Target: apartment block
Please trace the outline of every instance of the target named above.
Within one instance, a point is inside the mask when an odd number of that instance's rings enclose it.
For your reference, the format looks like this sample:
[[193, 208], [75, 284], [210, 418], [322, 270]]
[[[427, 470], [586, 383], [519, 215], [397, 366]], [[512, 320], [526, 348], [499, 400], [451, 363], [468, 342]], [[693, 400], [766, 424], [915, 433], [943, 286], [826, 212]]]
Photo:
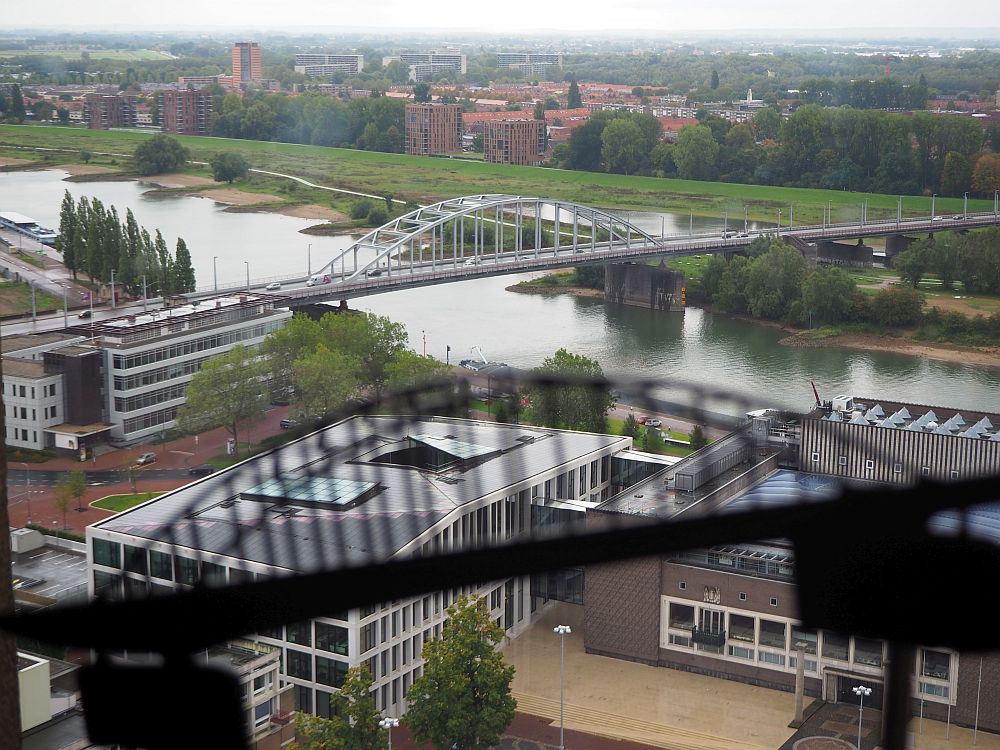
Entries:
[[410, 66], [410, 79], [418, 82], [434, 80], [437, 76], [444, 72], [452, 72], [463, 74], [467, 73], [467, 59], [465, 54], [450, 50], [437, 50], [426, 53], [405, 53], [395, 56], [383, 58], [383, 64], [387, 65], [394, 61], [401, 61]]
[[310, 78], [317, 78], [328, 77], [336, 74], [355, 75], [361, 72], [364, 67], [364, 56], [356, 54], [322, 54], [307, 53], [295, 55], [294, 70]]
[[546, 76], [558, 68], [562, 68], [562, 53], [507, 52], [499, 52], [497, 56], [497, 67], [501, 69], [516, 69], [526, 76]]
[[545, 122], [540, 120], [503, 120], [484, 123], [484, 160], [493, 163], [528, 165], [540, 165], [544, 148]]
[[457, 104], [447, 105], [422, 103], [406, 105], [405, 122], [406, 154], [427, 155], [438, 153], [461, 151], [462, 118], [462, 106]]
[[136, 96], [125, 94], [106, 95], [95, 93], [91, 93], [84, 96], [85, 110], [84, 116], [90, 129], [102, 129], [137, 126]]
[[232, 51], [232, 68], [234, 85], [239, 86], [244, 84], [258, 81], [263, 79], [261, 51], [257, 42], [235, 42]]
[[179, 91], [167, 90], [162, 92], [160, 113], [162, 127], [165, 132], [193, 135], [208, 135], [213, 107], [213, 98], [210, 91], [204, 89], [200, 90], [188, 89]]

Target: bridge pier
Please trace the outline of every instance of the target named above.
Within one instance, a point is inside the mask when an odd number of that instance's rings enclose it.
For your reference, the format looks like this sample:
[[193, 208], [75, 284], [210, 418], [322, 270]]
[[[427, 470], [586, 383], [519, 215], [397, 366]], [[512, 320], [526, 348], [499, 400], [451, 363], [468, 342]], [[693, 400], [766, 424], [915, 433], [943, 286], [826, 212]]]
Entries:
[[899, 234], [901, 235], [890, 235], [886, 237], [885, 248], [885, 257], [887, 265], [891, 265], [891, 260], [900, 253], [908, 249], [911, 244], [915, 241], [915, 238]]
[[666, 311], [682, 311], [684, 307], [682, 300], [682, 293], [685, 277], [683, 272], [669, 269], [662, 260], [658, 267], [637, 263], [611, 264], [606, 266], [605, 298], [607, 302]]
[[873, 265], [873, 248], [863, 244], [862, 240], [858, 239], [857, 244], [851, 245], [827, 241], [816, 242], [817, 262], [836, 265], [861, 266], [869, 267]]

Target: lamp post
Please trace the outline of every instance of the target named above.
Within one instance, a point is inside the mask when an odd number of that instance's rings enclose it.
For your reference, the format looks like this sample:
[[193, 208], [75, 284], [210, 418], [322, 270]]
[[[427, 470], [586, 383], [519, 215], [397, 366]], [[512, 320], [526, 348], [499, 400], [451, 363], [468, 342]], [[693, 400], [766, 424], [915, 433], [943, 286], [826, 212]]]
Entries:
[[213, 256], [213, 279], [214, 291], [216, 292], [218, 291], [217, 276], [217, 260], [218, 256]]
[[558, 625], [552, 631], [560, 637], [560, 739], [559, 750], [565, 750], [564, 731], [564, 653], [565, 636], [572, 633], [570, 626], [564, 625]]
[[308, 244], [307, 249], [307, 275], [311, 277], [311, 244]]
[[30, 468], [29, 464], [25, 462], [21, 462], [25, 468], [26, 474], [26, 486], [27, 490], [26, 494], [28, 507], [28, 514], [27, 523], [32, 524], [31, 501]]
[[250, 282], [249, 263], [248, 261], [244, 261], [246, 268], [246, 286], [248, 293], [250, 290]]
[[965, 191], [963, 201], [963, 218], [966, 218], [968, 214], [967, 208], [968, 196], [968, 192]]
[[112, 310], [116, 309], [116, 304], [115, 281], [115, 269], [111, 269], [110, 273], [111, 275], [111, 294]]
[[748, 209], [745, 205], [744, 210], [744, 234], [748, 234]]
[[399, 726], [399, 718], [385, 717], [379, 721], [379, 726], [382, 728], [387, 730], [388, 734], [388, 750], [392, 750], [391, 733], [393, 728]]
[[781, 208], [777, 209], [777, 234], [780, 235], [781, 223]]
[[932, 194], [931, 213], [931, 217], [932, 221], [935, 215], [935, 204], [936, 194]]
[[858, 750], [861, 750], [861, 742], [864, 698], [871, 695], [872, 689], [866, 686], [856, 686], [851, 689], [860, 698], [859, 711], [858, 744], [857, 745]]

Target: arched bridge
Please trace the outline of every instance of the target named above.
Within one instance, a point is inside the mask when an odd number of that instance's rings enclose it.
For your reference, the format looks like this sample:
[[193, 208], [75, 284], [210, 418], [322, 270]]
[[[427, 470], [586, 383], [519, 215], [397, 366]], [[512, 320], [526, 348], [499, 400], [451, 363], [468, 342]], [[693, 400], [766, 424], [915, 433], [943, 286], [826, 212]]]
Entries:
[[411, 211], [366, 234], [311, 275], [303, 288], [283, 290], [282, 295], [301, 302], [346, 299], [405, 288], [453, 282], [481, 276], [501, 275], [590, 264], [636, 261], [648, 258], [737, 251], [749, 245], [758, 234], [774, 234], [807, 242], [828, 241], [985, 227], [1000, 224], [997, 210], [959, 216], [914, 218], [775, 228], [755, 232], [721, 231], [655, 237], [614, 213], [570, 202], [502, 194], [484, 194], [451, 199]]

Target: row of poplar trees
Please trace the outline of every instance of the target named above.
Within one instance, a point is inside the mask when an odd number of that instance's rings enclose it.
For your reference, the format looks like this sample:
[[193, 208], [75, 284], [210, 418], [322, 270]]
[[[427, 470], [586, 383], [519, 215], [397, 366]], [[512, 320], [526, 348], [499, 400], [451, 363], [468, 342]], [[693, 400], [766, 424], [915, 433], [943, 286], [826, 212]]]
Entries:
[[[115, 281], [121, 284], [128, 295], [153, 297], [195, 291], [195, 275], [189, 251], [183, 239], [178, 238], [174, 256], [170, 251], [160, 231], [156, 229], [154, 238], [145, 228], [138, 225], [129, 208], [122, 223], [115, 207], [106, 208], [99, 199], [82, 196], [77, 203], [67, 190], [61, 206], [59, 231], [55, 246], [63, 253], [64, 264], [73, 274], [75, 280], [79, 271], [86, 273], [91, 280], [110, 282], [113, 271]], [[147, 287], [143, 291], [143, 276]]]

